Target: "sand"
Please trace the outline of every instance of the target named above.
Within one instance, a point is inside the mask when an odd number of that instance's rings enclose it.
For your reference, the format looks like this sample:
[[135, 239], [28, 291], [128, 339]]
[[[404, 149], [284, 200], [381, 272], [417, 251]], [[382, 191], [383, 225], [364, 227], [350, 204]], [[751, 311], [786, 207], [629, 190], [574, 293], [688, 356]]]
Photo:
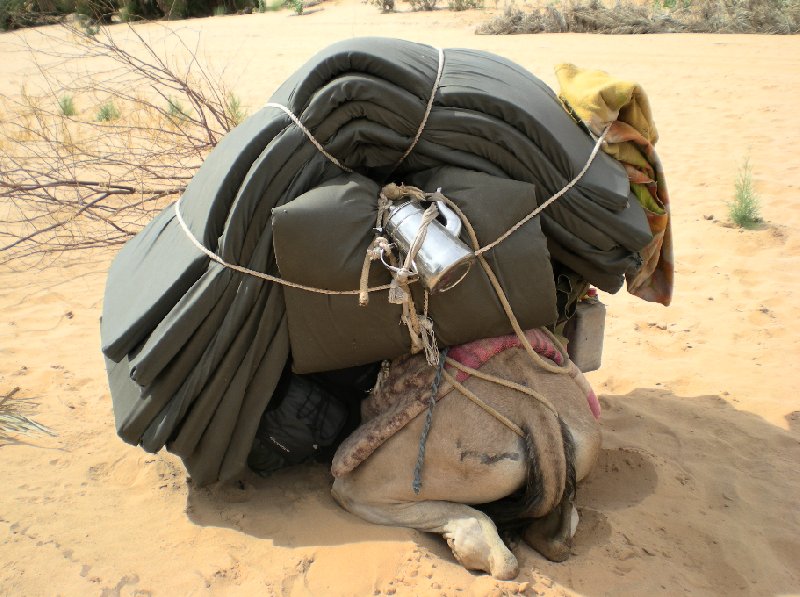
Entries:
[[[658, 145], [667, 173], [674, 210], [676, 289], [672, 307], [645, 303], [623, 293], [602, 297], [609, 307], [603, 367], [589, 376], [603, 404], [604, 448], [594, 472], [579, 489], [581, 520], [569, 562], [552, 564], [522, 544], [513, 548], [522, 566], [515, 582], [501, 582], [460, 568], [441, 538], [407, 529], [370, 525], [341, 510], [328, 495], [330, 477], [324, 466], [302, 466], [238, 489], [198, 489], [188, 484], [181, 462], [167, 453], [150, 455], [117, 439], [99, 344], [98, 322], [110, 252], [87, 253], [44, 270], [0, 271], [0, 394], [19, 386], [19, 396], [37, 403], [34, 417], [57, 432], [57, 437], [27, 436], [0, 447], [0, 595], [509, 595], [800, 595], [800, 402], [792, 376], [800, 364], [800, 154], [797, 145], [800, 126], [800, 37], [682, 35], [641, 37], [570, 35], [483, 37], [471, 33], [485, 12], [380, 15], [376, 8], [344, 0], [320, 5], [301, 18], [286, 12], [187, 21], [167, 25], [199, 36], [209, 61], [226, 70], [232, 86], [251, 109], [262, 103], [286, 76], [327, 43], [352, 36], [380, 34], [451, 47], [483, 48], [512, 58], [554, 86], [553, 65], [567, 61], [637, 80], [648, 91], [662, 138]], [[726, 207], [739, 169], [748, 155], [766, 225], [746, 232], [726, 225]], [[0, 88], [8, 94], [36, 81], [26, 54], [15, 51], [10, 35], [0, 35]], [[37, 45], [39, 36], [24, 31], [22, 37]]]

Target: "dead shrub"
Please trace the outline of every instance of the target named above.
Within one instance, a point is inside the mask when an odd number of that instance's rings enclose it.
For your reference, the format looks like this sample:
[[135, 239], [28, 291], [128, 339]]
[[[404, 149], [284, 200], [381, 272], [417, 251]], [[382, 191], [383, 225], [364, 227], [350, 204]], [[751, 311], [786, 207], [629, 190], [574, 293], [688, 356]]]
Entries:
[[[165, 29], [163, 39], [144, 39], [134, 27], [116, 28], [113, 38], [106, 29], [91, 37], [74, 28], [65, 28], [58, 34], [46, 31], [32, 33], [45, 38], [27, 48], [45, 84], [37, 90], [22, 89], [17, 95], [0, 95], [0, 131], [0, 264], [21, 260], [49, 261], [64, 252], [121, 244], [137, 233], [155, 214], [180, 195], [211, 149], [245, 115], [242, 106], [201, 61], [196, 46], [191, 46], [176, 32]], [[57, 99], [66, 95], [81, 99], [74, 103], [87, 106], [114, 105], [114, 118], [98, 119], [96, 110], [65, 117]], [[182, 106], [180, 119], [174, 116], [175, 105]]]
[[624, 0], [608, 6], [597, 0], [587, 2], [566, 2], [559, 6], [553, 4], [522, 9], [513, 4], [507, 5], [503, 13], [482, 24], [476, 29], [476, 33], [488, 35], [538, 33], [588, 33], [621, 34], [673, 33], [687, 32], [702, 33], [749, 33], [792, 34], [800, 32], [800, 0], [681, 0], [664, 0], [650, 4], [637, 4]]

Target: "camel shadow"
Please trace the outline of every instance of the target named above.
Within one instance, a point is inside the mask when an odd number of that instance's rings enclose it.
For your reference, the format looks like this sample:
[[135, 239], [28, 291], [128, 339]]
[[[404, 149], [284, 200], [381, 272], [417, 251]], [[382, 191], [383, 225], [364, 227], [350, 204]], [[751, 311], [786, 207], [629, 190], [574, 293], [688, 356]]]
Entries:
[[[190, 520], [196, 525], [229, 528], [254, 537], [271, 541], [274, 545], [295, 548], [307, 546], [333, 546], [375, 541], [398, 542], [415, 542], [441, 558], [452, 558], [452, 554], [444, 541], [438, 536], [406, 528], [370, 524], [342, 509], [331, 496], [330, 491], [333, 479], [327, 464], [308, 463], [280, 470], [264, 478], [250, 472], [246, 479], [230, 485], [199, 488], [189, 483], [186, 510]], [[299, 520], [314, 520], [314, 524], [294, 524]], [[411, 484], [413, 464], [411, 462], [408, 475]]]
[[515, 550], [520, 563], [582, 594], [671, 594], [686, 590], [693, 594], [771, 595], [798, 591], [800, 540], [800, 521], [794, 512], [794, 497], [800, 489], [800, 412], [787, 414], [788, 432], [758, 416], [735, 408], [719, 396], [678, 397], [665, 390], [640, 388], [625, 395], [603, 395], [603, 450], [594, 469], [578, 489], [578, 507], [581, 517], [569, 561], [561, 564], [549, 562], [528, 548]]
[[[533, 572], [585, 595], [670, 593], [681, 585], [698, 594], [773, 594], [797, 591], [800, 574], [800, 522], [793, 510], [793, 496], [800, 494], [800, 412], [787, 414], [788, 432], [753, 414], [737, 410], [719, 396], [680, 397], [661, 389], [639, 388], [626, 395], [603, 395], [603, 449], [591, 474], [579, 485], [577, 504], [581, 519], [568, 562], [551, 563], [522, 543], [513, 548], [521, 567], [518, 580], [526, 580]], [[268, 478], [251, 477], [242, 485], [224, 488], [189, 488], [186, 511], [194, 524], [228, 528], [287, 547], [331, 546], [370, 541], [413, 542], [449, 562], [453, 556], [440, 537], [408, 529], [368, 524], [340, 508], [329, 494], [332, 477], [324, 464], [310, 464], [279, 471]], [[315, 524], [293, 524], [298, 520], [312, 520]], [[409, 463], [408, 477], [411, 483], [413, 463]], [[747, 536], [747, 542], [731, 540]]]

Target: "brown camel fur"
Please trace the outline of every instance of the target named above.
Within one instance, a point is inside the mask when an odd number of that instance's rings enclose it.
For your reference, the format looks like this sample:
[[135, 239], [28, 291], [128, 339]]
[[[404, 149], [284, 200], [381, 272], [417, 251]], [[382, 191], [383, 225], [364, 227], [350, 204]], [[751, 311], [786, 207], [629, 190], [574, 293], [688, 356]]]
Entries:
[[[482, 372], [524, 385], [542, 394], [556, 409], [558, 416], [539, 401], [519, 391], [471, 376], [463, 385], [526, 432], [523, 438], [454, 389], [437, 403], [426, 445], [421, 491], [416, 495], [412, 488], [412, 478], [425, 418], [422, 413], [382, 444], [362, 464], [334, 481], [331, 493], [343, 508], [372, 523], [404, 526], [444, 535], [458, 561], [468, 568], [485, 571], [500, 579], [514, 578], [519, 571], [516, 558], [500, 539], [494, 521], [473, 505], [479, 505], [497, 519], [513, 518], [526, 527], [522, 535], [526, 542], [551, 560], [563, 560], [569, 556], [569, 544], [577, 523], [577, 512], [574, 507], [574, 482], [586, 477], [599, 453], [601, 438], [598, 424], [587, 405], [587, 397], [570, 375], [548, 372], [534, 364], [520, 346], [495, 355], [480, 368]], [[421, 367], [426, 367], [423, 357], [417, 355]]]

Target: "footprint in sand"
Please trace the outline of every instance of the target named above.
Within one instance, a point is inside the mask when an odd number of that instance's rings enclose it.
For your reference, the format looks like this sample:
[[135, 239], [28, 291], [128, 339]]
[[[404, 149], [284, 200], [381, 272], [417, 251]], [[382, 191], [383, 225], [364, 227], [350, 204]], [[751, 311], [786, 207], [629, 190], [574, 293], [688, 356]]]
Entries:
[[123, 576], [114, 587], [104, 587], [100, 593], [101, 597], [119, 597], [124, 593], [126, 595], [132, 595], [135, 597], [149, 597], [153, 594], [150, 590], [138, 588], [139, 578], [137, 574]]
[[630, 449], [620, 448], [616, 449], [603, 449], [592, 472], [579, 489], [586, 507], [596, 510], [616, 510], [632, 506], [654, 493], [658, 482], [658, 474], [655, 466], [647, 455]]
[[579, 522], [571, 550], [571, 555], [581, 555], [587, 552], [593, 547], [600, 545], [608, 545], [612, 534], [612, 527], [606, 516], [602, 512], [586, 507], [579, 507]]

